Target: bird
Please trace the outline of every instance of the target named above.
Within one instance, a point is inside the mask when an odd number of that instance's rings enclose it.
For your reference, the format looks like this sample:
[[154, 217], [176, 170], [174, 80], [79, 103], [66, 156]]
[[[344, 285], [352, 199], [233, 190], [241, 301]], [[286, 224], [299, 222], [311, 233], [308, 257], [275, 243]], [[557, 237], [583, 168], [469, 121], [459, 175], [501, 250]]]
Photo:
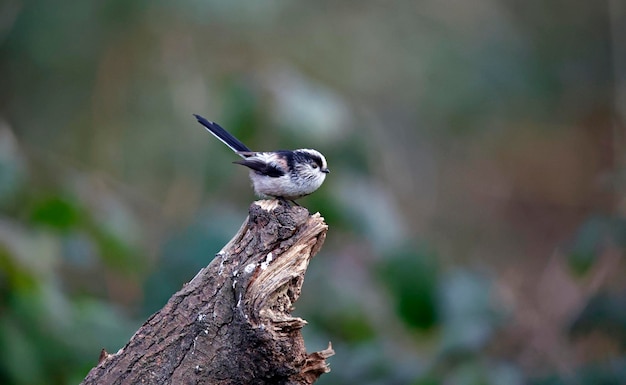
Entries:
[[239, 155], [243, 159], [232, 163], [249, 167], [249, 174], [255, 193], [262, 197], [271, 197], [283, 201], [290, 201], [298, 206], [295, 200], [315, 192], [323, 183], [327, 175], [330, 171], [325, 157], [319, 151], [312, 149], [284, 150], [261, 152], [253, 151], [215, 122], [210, 121], [199, 115], [193, 114], [197, 121], [218, 139]]

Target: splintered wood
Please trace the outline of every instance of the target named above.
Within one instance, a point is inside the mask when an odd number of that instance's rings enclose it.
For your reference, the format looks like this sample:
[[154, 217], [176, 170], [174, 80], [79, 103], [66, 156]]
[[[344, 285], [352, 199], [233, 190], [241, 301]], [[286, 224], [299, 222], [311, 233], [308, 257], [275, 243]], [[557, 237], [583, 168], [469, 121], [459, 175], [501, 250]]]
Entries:
[[292, 207], [274, 200], [262, 200], [251, 204], [248, 217], [233, 239], [216, 255], [212, 262], [171, 298], [163, 308], [148, 319], [125, 346], [116, 353], [105, 355], [97, 366], [92, 370], [81, 384], [264, 384], [313, 384], [321, 374], [330, 371], [325, 359], [334, 354], [330, 343], [326, 350], [307, 354], [300, 330], [307, 322], [290, 314], [294, 303], [300, 295], [305, 273], [311, 258], [321, 249], [328, 228], [319, 213], [311, 215], [304, 207]]

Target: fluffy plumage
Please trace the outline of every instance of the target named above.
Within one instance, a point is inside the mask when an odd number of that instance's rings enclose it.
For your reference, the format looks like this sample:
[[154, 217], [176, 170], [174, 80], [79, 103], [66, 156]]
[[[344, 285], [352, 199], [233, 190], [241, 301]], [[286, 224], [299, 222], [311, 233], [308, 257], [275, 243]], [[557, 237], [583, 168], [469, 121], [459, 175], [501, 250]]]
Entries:
[[293, 200], [310, 194], [319, 188], [325, 180], [326, 175], [329, 171], [325, 157], [319, 152], [313, 149], [283, 150], [268, 152], [258, 152], [252, 151], [241, 142], [216, 123], [209, 121], [202, 117], [194, 114], [199, 123], [236, 153], [244, 159], [233, 162], [248, 167], [250, 171], [250, 177], [255, 191], [258, 195]]

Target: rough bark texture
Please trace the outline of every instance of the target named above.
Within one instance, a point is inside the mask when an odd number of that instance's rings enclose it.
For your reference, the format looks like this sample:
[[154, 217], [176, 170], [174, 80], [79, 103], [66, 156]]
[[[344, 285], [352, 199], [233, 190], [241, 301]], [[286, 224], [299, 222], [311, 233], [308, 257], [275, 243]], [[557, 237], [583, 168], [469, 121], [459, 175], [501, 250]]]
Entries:
[[250, 207], [248, 218], [233, 239], [218, 253], [213, 261], [172, 297], [162, 309], [149, 318], [124, 347], [115, 354], [102, 354], [100, 363], [92, 370], [81, 384], [312, 384], [320, 375], [330, 371], [324, 359], [334, 353], [330, 345], [324, 351], [307, 354], [300, 330], [307, 321], [290, 315], [292, 304], [298, 299], [306, 270], [311, 257], [317, 253], [325, 239], [327, 227], [319, 213], [312, 215], [303, 207], [290, 207], [277, 201], [264, 200], [253, 203]]

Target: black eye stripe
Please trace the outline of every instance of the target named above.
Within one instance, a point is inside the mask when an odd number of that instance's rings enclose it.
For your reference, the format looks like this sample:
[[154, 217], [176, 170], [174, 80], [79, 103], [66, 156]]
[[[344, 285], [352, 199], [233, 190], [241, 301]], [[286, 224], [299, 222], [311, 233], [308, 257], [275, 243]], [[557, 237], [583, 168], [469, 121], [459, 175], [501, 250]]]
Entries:
[[294, 154], [295, 160], [299, 163], [308, 163], [312, 165], [316, 164], [319, 168], [323, 168], [323, 163], [322, 158], [318, 155], [303, 151], [296, 151], [292, 154]]
[[322, 166], [323, 168], [322, 160], [319, 156], [315, 155], [310, 155], [311, 163], [316, 165], [321, 168]]

